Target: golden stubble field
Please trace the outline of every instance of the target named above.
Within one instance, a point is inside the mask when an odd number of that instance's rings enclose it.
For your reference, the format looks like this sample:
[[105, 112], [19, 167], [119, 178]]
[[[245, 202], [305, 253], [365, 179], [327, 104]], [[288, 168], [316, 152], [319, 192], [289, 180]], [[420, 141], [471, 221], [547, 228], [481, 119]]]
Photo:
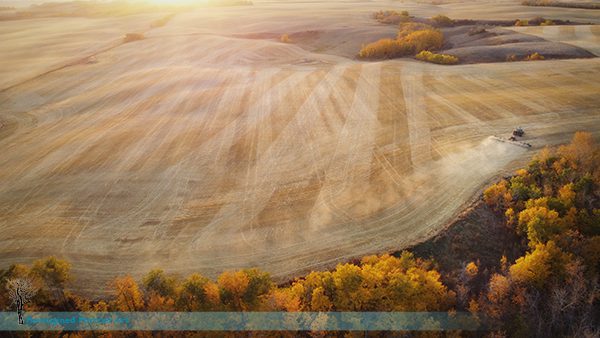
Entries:
[[[176, 15], [165, 27], [148, 28], [162, 13], [110, 18], [51, 18], [0, 22], [0, 243], [0, 267], [53, 254], [73, 262], [76, 291], [92, 295], [103, 295], [106, 283], [116, 275], [131, 274], [138, 277], [155, 266], [179, 274], [199, 272], [212, 277], [225, 270], [257, 266], [282, 279], [300, 275], [310, 269], [328, 268], [349, 258], [403, 248], [439, 232], [475, 195], [486, 182], [523, 164], [533, 151], [491, 140], [490, 135], [508, 135], [514, 126], [523, 126], [534, 149], [567, 141], [575, 130], [587, 130], [600, 137], [600, 60], [592, 59], [451, 66], [436, 66], [407, 59], [367, 63], [344, 57], [335, 48], [351, 48], [395, 32], [393, 27], [378, 25], [369, 16], [375, 10], [402, 7], [421, 17], [444, 13], [454, 18], [506, 19], [542, 15], [552, 18], [600, 21], [591, 11], [521, 7], [512, 2], [436, 5], [391, 2], [327, 2], [301, 3], [258, 2], [251, 7], [201, 9]], [[600, 35], [597, 25], [575, 27], [524, 28], [519, 31], [574, 44], [598, 54]], [[310, 52], [296, 45], [280, 43], [276, 35], [316, 31], [326, 37]], [[147, 39], [122, 45], [122, 34], [144, 31]]]

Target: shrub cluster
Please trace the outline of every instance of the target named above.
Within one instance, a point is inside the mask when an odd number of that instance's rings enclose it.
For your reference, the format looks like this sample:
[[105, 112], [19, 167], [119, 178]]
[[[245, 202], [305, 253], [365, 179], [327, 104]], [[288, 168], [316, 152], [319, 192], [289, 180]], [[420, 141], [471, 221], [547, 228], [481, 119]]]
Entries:
[[389, 10], [385, 11], [381, 10], [382, 11], [375, 12], [373, 16], [378, 22], [386, 24], [397, 24], [402, 22], [406, 22], [410, 21], [410, 17], [408, 12], [404, 11], [398, 12], [399, 11]]
[[410, 45], [413, 49], [415, 53], [418, 53], [425, 50], [437, 50], [441, 48], [443, 44], [443, 34], [438, 30], [434, 30], [429, 29], [423, 30], [416, 31], [407, 35], [403, 40]]
[[544, 60], [545, 58], [544, 56], [536, 52], [534, 53], [529, 55], [524, 58], [524, 61], [533, 61]]
[[459, 63], [459, 58], [455, 56], [446, 54], [439, 54], [433, 53], [429, 51], [422, 51], [416, 55], [416, 58], [423, 61], [439, 64], [450, 65]]
[[519, 57], [515, 54], [510, 54], [506, 56], [506, 60], [507, 62], [524, 61], [533, 61], [544, 60], [545, 58], [544, 56], [536, 52], [533, 52], [535, 53], [526, 56], [519, 60]]
[[283, 43], [290, 43], [292, 42], [291, 39], [290, 39], [288, 34], [283, 34], [282, 36], [281, 34], [280, 41]]
[[145, 38], [143, 33], [128, 33], [124, 36], [123, 41], [125, 43], [127, 43], [135, 41], [142, 40]]
[[400, 40], [394, 39], [382, 39], [375, 42], [363, 46], [359, 53], [359, 57], [364, 59], [381, 58], [387, 59], [405, 56], [411, 54], [413, 50], [411, 46], [404, 42]]
[[408, 22], [404, 23], [399, 24], [399, 30], [397, 36], [398, 39], [401, 39], [414, 32], [424, 30], [434, 30], [434, 27], [430, 25], [424, 23], [414, 22]]
[[506, 60], [508, 62], [512, 62], [519, 61], [517, 56], [514, 54], [509, 54], [511, 55], [507, 55]]
[[454, 20], [453, 20], [448, 17], [444, 15], [437, 15], [433, 17], [430, 20], [434, 25], [442, 27], [450, 27], [454, 25]]
[[544, 17], [535, 17], [529, 20], [525, 19], [516, 19], [514, 25], [517, 26], [546, 26], [555, 25], [555, 23], [553, 20], [542, 18]]
[[359, 53], [359, 57], [364, 59], [383, 58], [393, 58], [413, 55], [424, 50], [437, 50], [441, 48], [443, 44], [443, 36], [442, 32], [427, 24], [408, 22], [400, 24], [398, 33], [396, 39], [383, 39], [363, 46]]

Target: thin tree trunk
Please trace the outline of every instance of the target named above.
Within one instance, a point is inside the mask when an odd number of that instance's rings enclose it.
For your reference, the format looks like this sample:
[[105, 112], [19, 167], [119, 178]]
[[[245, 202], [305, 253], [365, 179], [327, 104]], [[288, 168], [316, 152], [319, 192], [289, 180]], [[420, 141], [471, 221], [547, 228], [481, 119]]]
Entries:
[[18, 288], [17, 288], [16, 292], [17, 296], [17, 303], [18, 321], [19, 325], [24, 325], [23, 316], [23, 301]]

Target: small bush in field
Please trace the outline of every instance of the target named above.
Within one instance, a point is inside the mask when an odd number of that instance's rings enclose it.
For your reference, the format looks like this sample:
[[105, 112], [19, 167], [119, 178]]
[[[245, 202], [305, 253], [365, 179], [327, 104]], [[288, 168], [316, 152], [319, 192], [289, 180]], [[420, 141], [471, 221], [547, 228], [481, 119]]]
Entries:
[[424, 50], [417, 54], [416, 58], [423, 61], [439, 64], [447, 65], [451, 65], [459, 63], [458, 57], [452, 55], [442, 54], [438, 54], [427, 51]]
[[405, 23], [401, 23], [399, 26], [399, 31], [396, 38], [400, 39], [405, 37], [411, 33], [421, 30], [434, 30], [434, 28], [430, 25], [429, 25], [422, 23], [412, 22], [409, 22]]
[[514, 25], [517, 26], [528, 26], [529, 24], [528, 20], [522, 20], [518, 19], [516, 20]]
[[449, 27], [454, 25], [454, 21], [448, 17], [444, 15], [437, 15], [433, 17], [432, 16], [431, 20], [435, 25], [443, 27]]
[[291, 43], [291, 39], [290, 39], [288, 34], [283, 34], [282, 36], [281, 34], [280, 40], [281, 42], [286, 43]]
[[125, 43], [127, 43], [135, 41], [142, 40], [145, 38], [143, 34], [141, 33], [128, 33], [124, 36], [123, 41]]
[[378, 22], [386, 24], [397, 24], [401, 22], [405, 22], [410, 21], [410, 17], [407, 11], [398, 12], [393, 10], [386, 11], [379, 11], [374, 14], [374, 17]]
[[545, 22], [540, 23], [540, 26], [550, 26], [555, 24], [554, 21], [548, 19], [544, 21]]
[[546, 21], [546, 19], [542, 17], [538, 16], [539, 17], [530, 18], [532, 19], [528, 20], [529, 25], [536, 26], [540, 25], [541, 24]]
[[531, 61], [544, 60], [545, 58], [544, 56], [536, 52], [534, 53], [529, 55], [523, 60], [527, 61]]
[[425, 50], [437, 50], [441, 48], [443, 44], [443, 35], [440, 31], [428, 29], [429, 30], [424, 30], [416, 31], [407, 35], [403, 40], [413, 47], [415, 52], [419, 52]]
[[387, 59], [391, 58], [400, 57], [412, 54], [414, 51], [412, 47], [404, 42], [394, 39], [381, 39], [381, 40], [374, 42], [362, 47], [359, 53], [359, 57], [364, 59], [383, 58]]
[[518, 59], [516, 55], [514, 54], [509, 54], [511, 55], [507, 55], [506, 60], [507, 62], [511, 62], [518, 61]]

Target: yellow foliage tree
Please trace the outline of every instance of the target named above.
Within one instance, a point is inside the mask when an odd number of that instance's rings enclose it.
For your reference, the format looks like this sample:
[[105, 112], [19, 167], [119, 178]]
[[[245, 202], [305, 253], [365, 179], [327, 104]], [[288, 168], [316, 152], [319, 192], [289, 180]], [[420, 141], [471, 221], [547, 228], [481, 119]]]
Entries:
[[509, 269], [511, 278], [516, 282], [526, 285], [530, 285], [540, 289], [550, 281], [551, 277], [558, 279], [564, 277], [565, 266], [571, 260], [569, 255], [563, 252], [552, 240], [544, 244], [537, 244], [532, 252], [528, 253], [523, 257], [520, 257]]
[[560, 201], [563, 205], [568, 208], [572, 207], [575, 200], [576, 194], [574, 190], [574, 185], [572, 182], [561, 187], [558, 192], [558, 197]]
[[490, 279], [488, 286], [488, 290], [485, 296], [487, 300], [487, 305], [485, 309], [486, 314], [492, 318], [500, 318], [504, 310], [505, 304], [510, 294], [511, 288], [511, 283], [509, 279], [505, 276], [501, 274], [493, 274]]
[[[531, 205], [519, 213], [518, 226], [521, 232], [526, 231], [530, 247], [534, 248], [537, 244], [544, 243], [550, 240], [556, 235], [561, 233], [564, 228], [563, 222], [558, 213], [558, 212], [549, 209], [545, 206]], [[545, 200], [545, 198], [538, 200]]]
[[475, 277], [478, 273], [479, 271], [478, 267], [475, 263], [471, 261], [471, 262], [467, 264], [465, 268], [465, 272], [468, 278], [471, 279]]
[[113, 307], [118, 311], [129, 312], [142, 310], [144, 306], [143, 297], [138, 285], [131, 276], [126, 276], [124, 277], [116, 278], [113, 283], [114, 290], [116, 298], [113, 303]]
[[280, 311], [297, 312], [302, 309], [300, 297], [294, 288], [276, 288], [271, 291], [265, 302], [265, 305], [268, 310], [273, 311]]
[[483, 194], [485, 203], [492, 208], [497, 211], [501, 210], [509, 205], [512, 199], [512, 196], [508, 188], [508, 183], [505, 179], [497, 183], [490, 186], [485, 190]]
[[249, 281], [247, 274], [242, 271], [238, 271], [234, 272], [223, 272], [218, 278], [218, 285], [221, 292], [221, 299], [224, 304], [234, 310], [246, 310], [246, 306], [243, 301], [242, 298], [248, 287]]
[[327, 295], [325, 295], [325, 291], [322, 287], [318, 287], [313, 290], [311, 300], [311, 311], [316, 311], [325, 312], [331, 310], [333, 305], [331, 301]]
[[413, 47], [413, 50], [417, 53], [426, 50], [428, 51], [437, 50], [441, 48], [443, 44], [443, 34], [438, 30], [427, 29], [429, 30], [421, 30], [413, 32], [407, 35], [403, 40]]
[[399, 26], [399, 31], [397, 35], [397, 39], [400, 40], [404, 38], [411, 33], [421, 30], [433, 30], [435, 29], [431, 26], [423, 23], [413, 22], [409, 22], [405, 23], [401, 23]]
[[[211, 309], [215, 304], [215, 302], [209, 299], [208, 290], [209, 284], [213, 284], [209, 279], [204, 277], [199, 274], [192, 274], [185, 279], [178, 291], [178, 299], [177, 303], [179, 307], [187, 310], [188, 311], [197, 311]], [[217, 304], [218, 302], [218, 287], [217, 289]]]

